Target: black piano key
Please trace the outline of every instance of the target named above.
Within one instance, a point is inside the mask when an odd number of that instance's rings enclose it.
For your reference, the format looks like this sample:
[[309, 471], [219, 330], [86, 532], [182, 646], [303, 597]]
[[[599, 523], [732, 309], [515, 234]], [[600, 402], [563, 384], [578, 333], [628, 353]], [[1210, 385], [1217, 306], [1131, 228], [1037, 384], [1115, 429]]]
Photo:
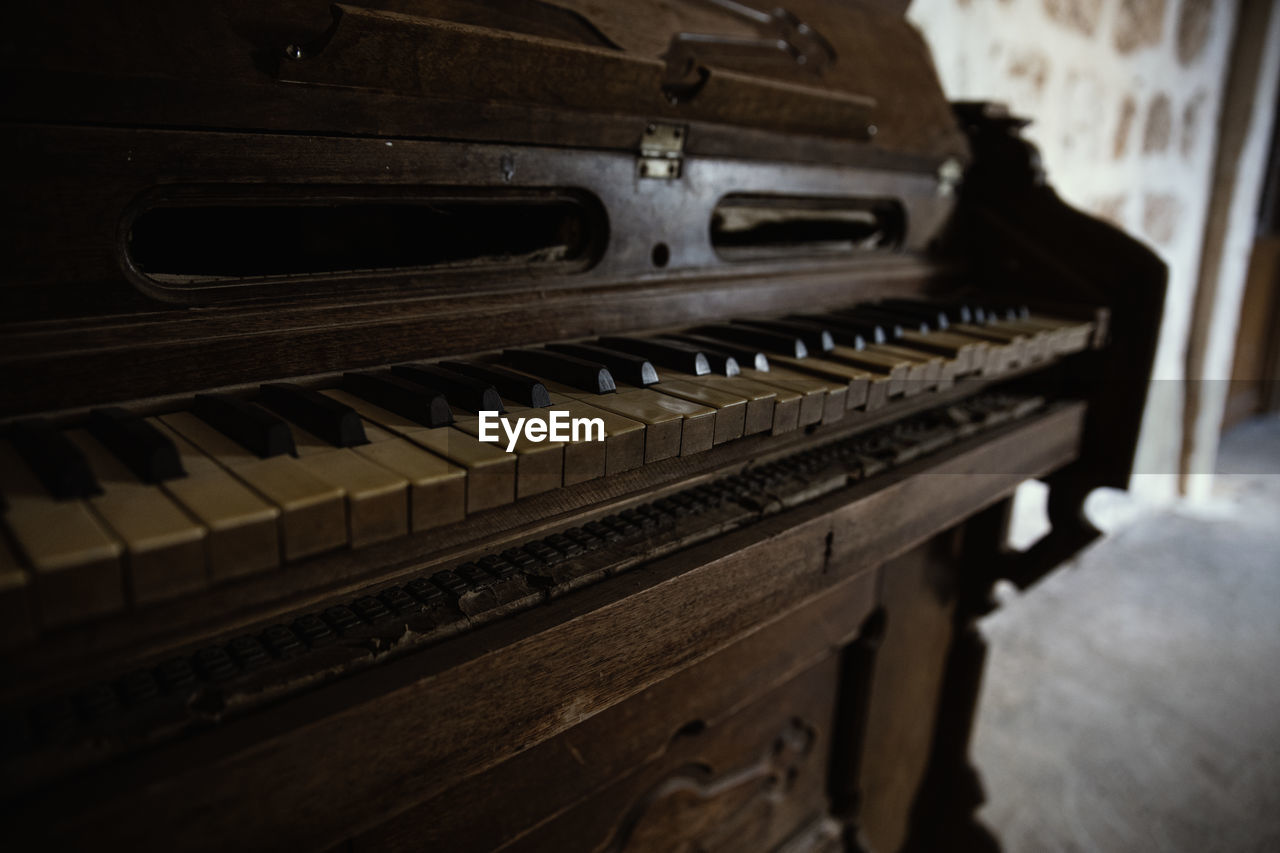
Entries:
[[551, 405], [549, 393], [542, 383], [526, 375], [494, 363], [482, 362], [447, 361], [439, 363], [442, 367], [492, 384], [503, 398], [531, 408], [545, 408]]
[[447, 426], [454, 421], [448, 400], [445, 395], [389, 373], [374, 373], [345, 373], [341, 381], [341, 388], [353, 395], [424, 426], [433, 428]]
[[933, 330], [946, 330], [950, 324], [945, 312], [935, 305], [928, 303], [909, 300], [886, 300], [878, 303], [872, 303], [874, 307], [892, 315], [896, 315], [926, 323]]
[[[735, 356], [719, 348], [712, 348], [694, 341], [684, 340], [676, 336], [659, 335], [658, 340], [675, 342], [695, 346], [706, 358], [711, 369], [712, 374], [726, 376], [735, 376], [740, 374], [741, 370], [739, 362]], [[755, 355], [764, 355], [756, 353]]]
[[933, 329], [926, 320], [916, 317], [912, 317], [877, 306], [865, 305], [860, 305], [850, 309], [843, 310], [837, 313], [857, 320], [889, 326], [894, 326], [901, 329], [929, 333]]
[[736, 320], [732, 323], [799, 337], [810, 352], [828, 352], [834, 349], [835, 343], [831, 333], [824, 327], [811, 323], [787, 320]]
[[710, 357], [711, 350], [734, 358], [740, 367], [744, 366], [765, 372], [769, 371], [769, 365], [767, 355], [755, 348], [728, 341], [719, 341], [704, 336], [683, 333], [663, 335], [664, 337], [694, 345]]
[[657, 370], [648, 359], [641, 355], [589, 344], [565, 343], [554, 343], [546, 345], [548, 349], [577, 357], [600, 362], [609, 369], [615, 380], [641, 386], [653, 384], [659, 381]]
[[708, 325], [690, 329], [691, 333], [717, 340], [726, 341], [756, 347], [762, 350], [796, 358], [804, 358], [808, 356], [808, 348], [798, 336], [744, 326], [726, 325]]
[[867, 343], [866, 338], [861, 332], [839, 326], [833, 323], [826, 323], [816, 320], [809, 320], [796, 318], [790, 321], [800, 326], [807, 326], [814, 332], [821, 331], [831, 339], [834, 344], [860, 350], [865, 348]]
[[186, 476], [176, 446], [169, 437], [142, 418], [119, 407], [105, 407], [90, 411], [88, 427], [91, 434], [117, 457], [143, 482], [156, 483]]
[[86, 498], [102, 492], [82, 452], [60, 431], [51, 427], [42, 419], [30, 419], [11, 425], [4, 433], [49, 493], [59, 500]]
[[977, 322], [976, 317], [975, 306], [964, 302], [948, 301], [944, 302], [931, 303], [944, 313], [948, 320], [952, 325], [960, 323], [971, 324]]
[[506, 413], [500, 395], [493, 384], [431, 364], [402, 364], [391, 367], [394, 375], [444, 395], [450, 404], [471, 412], [492, 411]]
[[988, 308], [989, 319], [1012, 321], [1029, 319], [1030, 315], [1029, 306], [1023, 305], [997, 304]]
[[338, 447], [350, 447], [367, 443], [362, 421], [355, 410], [317, 391], [290, 383], [269, 383], [260, 386], [260, 397], [265, 404], [299, 427]]
[[527, 348], [504, 349], [502, 359], [508, 366], [535, 376], [555, 381], [571, 387], [597, 394], [609, 393], [616, 390], [616, 384], [608, 368], [600, 363], [545, 349]]
[[828, 314], [811, 314], [791, 315], [789, 319], [818, 323], [830, 330], [837, 343], [844, 345], [850, 345], [841, 340], [841, 335], [855, 335], [863, 340], [865, 344], [882, 344], [902, 336], [901, 326], [894, 324], [885, 324], [856, 319], [851, 316], [835, 313]]
[[695, 347], [678, 343], [668, 343], [660, 340], [617, 336], [599, 338], [600, 345], [612, 349], [643, 356], [651, 360], [654, 364], [674, 370], [695, 375], [708, 375], [711, 371], [710, 366], [705, 356]]
[[194, 414], [209, 425], [262, 458], [295, 453], [296, 449], [288, 424], [270, 412], [242, 398], [224, 394], [196, 394], [192, 410]]

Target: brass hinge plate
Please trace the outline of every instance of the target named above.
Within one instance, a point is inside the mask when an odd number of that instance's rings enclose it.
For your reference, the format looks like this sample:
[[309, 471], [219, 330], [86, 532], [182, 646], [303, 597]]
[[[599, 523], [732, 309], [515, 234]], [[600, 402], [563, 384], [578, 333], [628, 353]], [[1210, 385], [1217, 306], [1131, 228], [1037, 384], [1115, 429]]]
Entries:
[[680, 177], [682, 156], [685, 139], [687, 135], [687, 126], [658, 123], [648, 124], [641, 139], [637, 164], [638, 178], [672, 180]]

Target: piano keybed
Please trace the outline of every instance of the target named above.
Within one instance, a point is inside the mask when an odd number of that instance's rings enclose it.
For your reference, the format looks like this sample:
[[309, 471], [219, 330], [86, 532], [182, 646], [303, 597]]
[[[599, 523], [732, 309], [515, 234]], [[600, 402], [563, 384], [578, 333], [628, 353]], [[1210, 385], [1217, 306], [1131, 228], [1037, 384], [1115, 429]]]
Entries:
[[[201, 394], [179, 409], [140, 413], [104, 408], [62, 428], [27, 420], [10, 428], [0, 443], [0, 483], [8, 542], [0, 542], [0, 609], [6, 616], [5, 644], [18, 645], [45, 631], [160, 602], [345, 547], [358, 548], [449, 525], [529, 497], [708, 451], [750, 436], [775, 436], [840, 421], [852, 411], [874, 412], [973, 378], [994, 379], [1089, 347], [1094, 324], [1031, 314], [1024, 309], [985, 310], [958, 304], [887, 301], [836, 312], [700, 326], [692, 329], [560, 343], [347, 375], [336, 383], [269, 383], [253, 394]], [[563, 409], [571, 417], [602, 419], [605, 441], [534, 442], [520, 437], [512, 450], [479, 440], [479, 412], [499, 409], [512, 419]]]
[[282, 620], [181, 650], [124, 671], [95, 672], [93, 681], [31, 701], [0, 706], [0, 727], [7, 735], [0, 761], [37, 762], [26, 769], [33, 777], [62, 769], [62, 762], [99, 761], [110, 751], [137, 743], [138, 738], [164, 739], [203, 719], [201, 697], [217, 696], [218, 715], [243, 712], [260, 703], [314, 687], [317, 681], [371, 666], [529, 608], [628, 569], [855, 484], [875, 481], [878, 476], [973, 437], [986, 442], [990, 432], [1034, 416], [1079, 418], [1081, 404], [1054, 407], [1038, 394], [981, 391], [959, 402], [924, 411], [868, 431], [833, 440], [586, 521], [511, 548], [474, 548], [466, 559], [371, 587], [318, 608], [288, 614]]

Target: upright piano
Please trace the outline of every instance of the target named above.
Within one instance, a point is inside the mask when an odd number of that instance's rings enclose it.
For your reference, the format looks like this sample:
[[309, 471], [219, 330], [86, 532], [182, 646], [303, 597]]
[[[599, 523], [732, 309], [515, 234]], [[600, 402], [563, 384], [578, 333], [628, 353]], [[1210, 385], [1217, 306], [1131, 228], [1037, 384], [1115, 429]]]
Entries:
[[[995, 849], [973, 815], [983, 795], [967, 754], [986, 648], [977, 626], [999, 581], [1029, 586], [1099, 536], [1082, 511], [1091, 490], [1126, 487], [1158, 331], [1166, 271], [1150, 250], [1058, 199], [1018, 118], [993, 103], [949, 103], [902, 0], [787, 0], [785, 9], [734, 0], [315, 0], [87, 3], [47, 0], [6, 11], [0, 312], [0, 808], [10, 849], [585, 851], [869, 851]], [[1025, 551], [1006, 545], [1012, 494], [1028, 478], [1046, 483], [1051, 532]], [[482, 411], [519, 419], [580, 418], [588, 427], [561, 440], [482, 441]]]

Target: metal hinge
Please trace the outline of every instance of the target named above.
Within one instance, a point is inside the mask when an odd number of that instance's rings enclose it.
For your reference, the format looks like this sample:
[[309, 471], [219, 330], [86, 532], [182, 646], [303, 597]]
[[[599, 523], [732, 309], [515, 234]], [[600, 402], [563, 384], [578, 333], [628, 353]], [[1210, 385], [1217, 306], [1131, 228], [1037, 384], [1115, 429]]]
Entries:
[[649, 123], [646, 128], [640, 143], [637, 167], [638, 178], [646, 178], [670, 180], [679, 178], [681, 174], [682, 153], [687, 132], [687, 126], [656, 123]]

